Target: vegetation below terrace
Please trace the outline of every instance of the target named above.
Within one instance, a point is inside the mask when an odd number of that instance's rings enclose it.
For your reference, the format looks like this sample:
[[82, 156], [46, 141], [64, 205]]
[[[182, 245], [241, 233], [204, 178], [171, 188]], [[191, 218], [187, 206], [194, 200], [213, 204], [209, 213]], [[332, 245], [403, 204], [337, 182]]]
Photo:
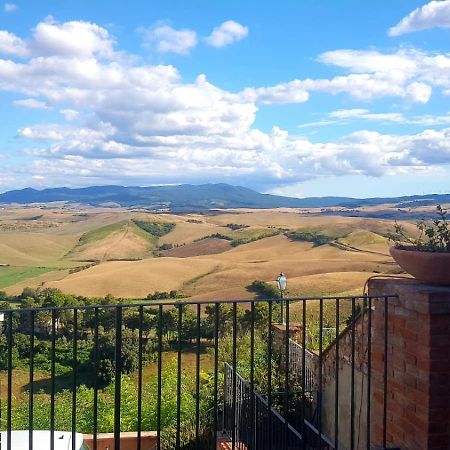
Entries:
[[[72, 376], [74, 364], [73, 353], [74, 333], [77, 339], [77, 384], [76, 393], [77, 431], [87, 433], [93, 430], [94, 385], [99, 386], [98, 403], [98, 432], [111, 432], [113, 428], [115, 357], [115, 309], [99, 307], [97, 323], [93, 309], [78, 309], [76, 331], [73, 310], [58, 310], [55, 314], [55, 373], [56, 377], [55, 416], [57, 429], [71, 429]], [[180, 339], [184, 356], [195, 349], [192, 342], [197, 336], [197, 318], [193, 309], [186, 305], [180, 304], [173, 307], [165, 307], [160, 318], [157, 307], [144, 307], [140, 316], [139, 307], [124, 308], [122, 335], [121, 371], [123, 375], [121, 382], [121, 431], [135, 431], [137, 427], [137, 407], [138, 388], [136, 376], [139, 365], [139, 326], [143, 336], [142, 363], [145, 368], [154, 366], [158, 358], [158, 330], [161, 325], [164, 360], [162, 375], [162, 389], [161, 421], [166, 448], [171, 448], [176, 422], [176, 411], [177, 367], [175, 355]], [[10, 308], [9, 302], [20, 303], [13, 313], [13, 337], [12, 360], [13, 380], [18, 374], [29, 372], [30, 341], [30, 315], [23, 310], [27, 308], [92, 304], [94, 299], [67, 296], [56, 290], [34, 291], [27, 288], [20, 297], [10, 298], [2, 292], [0, 309]], [[33, 346], [34, 370], [42, 375], [35, 382], [33, 419], [34, 429], [48, 429], [50, 425], [50, 381], [48, 377], [51, 371], [51, 313], [47, 310], [37, 310], [34, 315], [35, 332]], [[207, 422], [207, 416], [213, 405], [213, 374], [211, 366], [216, 309], [215, 305], [204, 305], [200, 321], [200, 348], [203, 355], [200, 377], [200, 414]], [[255, 304], [254, 322], [255, 326], [254, 369], [257, 390], [267, 392], [268, 375], [267, 371], [269, 354], [267, 348], [268, 303]], [[247, 379], [250, 374], [250, 356], [249, 331], [251, 324], [251, 313], [246, 307], [236, 309], [238, 372]], [[196, 381], [193, 369], [184, 368], [181, 374], [181, 417], [183, 433], [192, 433], [192, 419], [196, 412]], [[154, 373], [145, 371], [146, 377], [142, 392], [142, 427], [146, 430], [157, 429], [157, 378]], [[230, 305], [219, 304], [218, 309], [220, 318], [218, 331], [220, 341], [218, 357], [220, 367], [231, 361], [233, 311]], [[26, 429], [28, 425], [29, 404], [26, 386], [14, 385], [12, 425], [14, 429]], [[284, 383], [282, 372], [279, 368], [280, 360], [273, 353], [272, 390], [281, 390]], [[8, 346], [6, 334], [0, 335], [0, 378], [4, 379], [7, 362]], [[94, 300], [104, 307], [117, 301], [111, 297]], [[292, 407], [301, 400], [300, 392], [293, 390]], [[95, 353], [94, 334], [98, 325], [98, 347]], [[274, 321], [279, 317], [279, 306], [274, 304]], [[181, 335], [177, 334], [180, 311], [182, 315]], [[2, 402], [2, 418], [6, 417], [6, 402]], [[223, 374], [220, 369], [218, 386], [221, 390]], [[0, 423], [0, 428], [5, 429], [4, 418]]]

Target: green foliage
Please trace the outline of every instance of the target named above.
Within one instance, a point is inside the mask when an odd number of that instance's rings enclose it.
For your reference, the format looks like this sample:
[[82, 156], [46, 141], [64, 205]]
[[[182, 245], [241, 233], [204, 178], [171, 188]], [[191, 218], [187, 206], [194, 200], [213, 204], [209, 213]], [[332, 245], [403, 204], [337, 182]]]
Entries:
[[176, 290], [172, 290], [169, 292], [164, 292], [166, 291], [161, 292], [157, 291], [152, 294], [148, 294], [147, 297], [148, 300], [156, 300], [169, 299], [173, 299], [180, 298], [180, 296]]
[[234, 223], [230, 223], [225, 226], [229, 228], [232, 230], [237, 230], [247, 228], [250, 226], [248, 225], [238, 224]]
[[161, 245], [158, 248], [160, 251], [169, 250], [173, 248], [173, 244], [169, 243], [165, 243]]
[[280, 298], [280, 293], [278, 289], [274, 286], [264, 281], [260, 280], [255, 280], [246, 288], [249, 290], [258, 294], [259, 297], [267, 299], [273, 299]]
[[94, 262], [80, 266], [79, 266], [69, 269], [69, 274], [71, 274], [83, 271], [93, 267], [99, 264], [99, 262], [95, 261], [97, 262]]
[[[71, 385], [73, 368], [76, 363], [79, 385], [76, 396], [77, 431], [91, 433], [93, 428], [93, 403], [94, 331], [98, 324], [98, 360], [100, 388], [98, 394], [98, 420], [99, 432], [112, 432], [114, 425], [114, 407], [116, 360], [115, 308], [99, 308], [96, 315], [94, 309], [78, 309], [77, 348], [77, 360], [73, 361], [74, 316], [72, 310], [56, 312], [57, 334], [55, 357], [57, 389], [55, 407], [56, 429], [70, 429], [72, 392], [64, 388]], [[220, 303], [203, 306], [200, 321], [201, 345], [210, 351], [215, 328], [217, 310], [219, 314], [219, 367], [232, 362], [233, 326], [234, 312], [237, 320], [237, 368], [240, 375], [248, 379], [250, 375], [250, 326], [255, 323], [254, 372], [257, 391], [267, 393], [269, 361], [272, 366], [272, 392], [283, 392], [284, 386], [281, 353], [274, 351], [270, 361], [268, 352], [269, 302], [256, 302], [253, 310]], [[159, 307], [123, 308], [123, 323], [121, 345], [121, 430], [134, 432], [137, 428], [137, 387], [136, 372], [138, 364], [139, 335], [138, 328], [142, 324], [144, 367], [157, 359]], [[35, 382], [34, 429], [49, 429], [50, 411], [49, 380], [52, 347], [50, 338], [52, 315], [48, 311], [35, 314], [36, 331], [34, 342], [34, 365], [40, 376]], [[162, 311], [163, 352], [173, 351], [178, 344], [179, 315], [182, 315], [181, 339], [183, 352], [190, 348], [189, 342], [197, 337], [197, 316], [194, 308], [181, 302], [172, 307], [165, 306]], [[173, 448], [176, 426], [177, 396], [177, 360], [168, 361], [166, 352], [163, 360], [161, 410], [163, 440], [166, 449]], [[55, 289], [25, 289], [21, 296], [22, 306], [62, 306], [76, 304], [114, 304], [121, 301], [110, 296], [100, 299], [91, 299], [66, 295]], [[196, 379], [190, 368], [183, 363], [181, 378], [181, 443], [191, 440], [195, 413]], [[27, 370], [30, 350], [29, 315], [18, 310], [14, 315], [18, 320], [14, 322], [13, 365], [18, 370]], [[148, 430], [156, 429], [157, 422], [157, 378], [153, 373], [153, 367], [148, 367], [149, 371], [145, 370], [142, 397], [142, 428]], [[200, 376], [200, 412], [202, 424], [208, 424], [213, 400], [214, 375], [201, 371]], [[13, 399], [13, 429], [23, 429], [28, 427], [28, 400], [26, 395]], [[251, 285], [261, 296], [274, 298], [279, 295], [276, 287], [256, 279]], [[6, 370], [8, 348], [5, 335], [0, 335], [0, 370]], [[299, 391], [293, 381], [289, 408], [298, 408]], [[277, 321], [279, 305], [271, 303], [273, 321]], [[175, 299], [178, 295], [176, 290], [163, 294]], [[1, 417], [5, 417], [5, 402], [1, 402]], [[222, 372], [219, 368], [219, 390], [222, 385]], [[6, 424], [0, 420], [0, 428]], [[314, 332], [312, 325], [307, 326]], [[274, 397], [275, 407], [278, 400]]]
[[[267, 392], [268, 383], [268, 348], [266, 336], [262, 333], [255, 333], [254, 348], [254, 367], [255, 387], [258, 392]], [[251, 360], [250, 351], [251, 353], [250, 337], [250, 333], [239, 333], [236, 343], [237, 349], [237, 371], [244, 379], [250, 379], [251, 367]], [[219, 348], [219, 364], [223, 365], [225, 363], [232, 365], [233, 351], [233, 341], [231, 332], [225, 335], [221, 340]], [[274, 352], [272, 363], [272, 379], [276, 380], [276, 369], [277, 365]]]
[[420, 251], [443, 252], [450, 252], [450, 226], [447, 217], [448, 211], [438, 205], [437, 208], [437, 218], [431, 222], [419, 221], [416, 225], [420, 233], [418, 237], [414, 238], [407, 235], [404, 229], [404, 227], [396, 222], [394, 228], [394, 232], [389, 233], [388, 238], [395, 243], [398, 248], [403, 248], [412, 247], [416, 250]]
[[269, 237], [275, 236], [281, 233], [278, 229], [269, 229], [263, 228], [265, 229], [243, 229], [235, 232], [232, 237], [233, 237], [232, 242], [231, 242], [234, 247], [252, 242]]
[[242, 228], [240, 225], [239, 228], [227, 233], [216, 233], [203, 237], [199, 240], [210, 238], [222, 239], [225, 240], [230, 241], [232, 246], [235, 247], [262, 239], [280, 234], [280, 230], [275, 228], [252, 229], [247, 227]]
[[176, 223], [160, 222], [152, 222], [133, 219], [133, 223], [146, 232], [156, 237], [161, 237], [167, 234], [174, 229]]
[[[97, 355], [100, 369], [98, 378], [101, 383], [107, 384], [111, 382], [115, 374], [116, 362], [116, 330], [104, 333], [99, 336]], [[138, 369], [138, 350], [139, 346], [138, 333], [127, 328], [122, 329], [121, 350], [121, 374], [129, 374]], [[95, 350], [93, 347], [89, 354], [89, 363], [92, 369], [95, 363]], [[143, 353], [143, 361], [150, 359], [149, 350], [150, 347], [145, 346]]]
[[[164, 365], [162, 376], [161, 423], [165, 440], [165, 448], [170, 448], [169, 442], [173, 440], [177, 416], [177, 396], [173, 394], [177, 389], [177, 365], [175, 359]], [[124, 375], [121, 379], [121, 431], [137, 431], [137, 396], [138, 392], [136, 382]], [[87, 433], [93, 433], [94, 390], [85, 386], [77, 387], [76, 403], [76, 428], [78, 432]], [[142, 429], [147, 430], [157, 430], [157, 377], [152, 377], [143, 385], [142, 400]], [[98, 432], [112, 432], [114, 425], [114, 398], [115, 394], [114, 383], [110, 383], [105, 389], [98, 391]], [[196, 411], [195, 394], [195, 379], [182, 372], [181, 379], [181, 422], [185, 428], [189, 428]], [[68, 389], [57, 393], [55, 397], [55, 429], [71, 430], [71, 410], [72, 394]], [[40, 393], [36, 393], [33, 414], [33, 424], [35, 430], [50, 429], [50, 396]], [[13, 429], [28, 429], [28, 400], [24, 398], [13, 398], [13, 412], [12, 423]], [[203, 416], [211, 407], [211, 377], [201, 372], [201, 383], [200, 411]], [[1, 418], [6, 418], [6, 402], [2, 402]], [[0, 425], [4, 430], [5, 423], [3, 419]]]
[[201, 240], [209, 238], [221, 239], [223, 240], [232, 241], [233, 239], [232, 237], [222, 233], [214, 233], [199, 239]]
[[302, 231], [294, 231], [286, 233], [286, 236], [290, 239], [296, 241], [302, 241], [314, 243], [314, 247], [324, 245], [330, 243], [335, 239], [332, 237], [324, 234], [317, 231]]

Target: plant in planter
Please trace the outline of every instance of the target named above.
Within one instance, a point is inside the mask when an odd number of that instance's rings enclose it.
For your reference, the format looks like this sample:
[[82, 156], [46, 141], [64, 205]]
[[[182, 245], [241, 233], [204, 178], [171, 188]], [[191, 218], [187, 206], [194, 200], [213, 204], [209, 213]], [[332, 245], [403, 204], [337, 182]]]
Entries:
[[389, 233], [389, 239], [395, 243], [390, 249], [390, 252], [395, 261], [408, 273], [412, 275], [419, 280], [433, 284], [450, 285], [450, 223], [447, 218], [448, 211], [438, 205], [437, 212], [438, 217], [434, 220], [429, 222], [420, 221], [416, 224], [420, 234], [416, 238], [408, 236], [402, 225], [396, 223], [394, 233]]

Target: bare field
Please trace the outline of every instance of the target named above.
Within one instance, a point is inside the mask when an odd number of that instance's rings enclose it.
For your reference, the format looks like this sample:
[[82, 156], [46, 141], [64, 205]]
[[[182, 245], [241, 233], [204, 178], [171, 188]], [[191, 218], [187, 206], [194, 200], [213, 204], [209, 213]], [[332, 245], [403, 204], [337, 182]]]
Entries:
[[110, 294], [119, 297], [144, 298], [150, 293], [157, 291], [167, 291], [178, 289], [180, 285], [211, 271], [217, 265], [215, 260], [202, 259], [186, 264], [186, 259], [176, 258], [159, 258], [139, 261], [127, 261], [107, 262], [83, 271], [71, 274], [61, 280], [45, 283], [46, 286], [58, 288], [65, 292], [78, 295], [98, 297]]
[[[316, 211], [289, 209], [267, 210], [240, 210], [218, 211], [206, 215], [194, 214], [178, 215], [149, 213], [118, 208], [95, 208], [78, 205], [50, 207], [13, 207], [2, 210], [0, 217], [0, 263], [12, 267], [40, 268], [22, 272], [19, 279], [5, 277], [2, 286], [7, 292], [15, 294], [27, 286], [55, 287], [67, 293], [96, 297], [111, 294], [117, 297], [142, 298], [153, 292], [176, 290], [195, 299], [252, 298], [255, 294], [246, 288], [256, 279], [272, 282], [280, 271], [286, 272], [289, 280], [289, 295], [296, 296], [332, 295], [361, 292], [366, 279], [374, 274], [399, 272], [389, 255], [386, 234], [394, 226], [391, 220], [316, 215]], [[320, 233], [332, 238], [330, 244], [316, 246], [313, 242], [294, 240], [287, 233], [291, 231]], [[137, 221], [171, 225], [165, 233], [152, 235], [152, 229], [140, 229]], [[37, 220], [48, 223], [47, 227], [36, 229], [28, 224]], [[249, 243], [229, 241], [241, 237], [257, 239]], [[88, 261], [96, 261], [98, 265], [89, 268], [81, 267]], [[413, 221], [404, 223], [407, 230], [413, 230]], [[18, 227], [5, 230], [1, 225]]]

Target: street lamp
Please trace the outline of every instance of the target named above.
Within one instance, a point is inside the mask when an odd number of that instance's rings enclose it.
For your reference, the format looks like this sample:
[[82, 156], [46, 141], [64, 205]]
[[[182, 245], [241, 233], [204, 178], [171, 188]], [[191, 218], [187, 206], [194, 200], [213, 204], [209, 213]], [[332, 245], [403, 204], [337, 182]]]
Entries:
[[281, 312], [280, 316], [281, 320], [281, 323], [284, 324], [283, 306], [283, 302], [284, 294], [286, 290], [287, 286], [287, 278], [283, 272], [281, 272], [277, 279], [277, 281], [278, 287], [280, 291], [281, 303]]

